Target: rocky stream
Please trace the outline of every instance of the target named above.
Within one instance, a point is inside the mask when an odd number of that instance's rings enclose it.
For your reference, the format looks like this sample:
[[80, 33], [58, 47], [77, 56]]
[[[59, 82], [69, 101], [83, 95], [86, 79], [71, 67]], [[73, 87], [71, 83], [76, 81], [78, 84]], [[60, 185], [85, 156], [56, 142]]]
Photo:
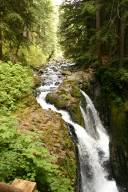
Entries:
[[66, 61], [60, 62], [54, 61], [50, 61], [47, 66], [39, 71], [40, 79], [41, 77], [42, 84], [37, 90], [37, 101], [43, 109], [51, 111], [51, 110], [61, 115], [61, 118], [65, 121], [68, 126], [67, 132], [69, 133], [74, 142], [76, 147], [77, 169], [77, 184], [76, 191], [83, 192], [119, 192], [116, 183], [112, 177], [110, 169], [110, 162], [109, 141], [109, 137], [100, 119], [97, 111], [93, 103], [89, 97], [80, 87], [87, 87], [92, 77], [93, 71], [91, 70], [85, 71], [71, 72], [72, 67], [74, 64]]

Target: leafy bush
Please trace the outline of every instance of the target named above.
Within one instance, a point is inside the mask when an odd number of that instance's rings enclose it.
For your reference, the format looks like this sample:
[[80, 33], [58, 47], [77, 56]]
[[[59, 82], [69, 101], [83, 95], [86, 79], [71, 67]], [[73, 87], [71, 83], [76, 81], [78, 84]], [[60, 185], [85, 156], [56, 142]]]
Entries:
[[19, 64], [13, 64], [10, 62], [8, 63], [1, 63], [0, 66], [0, 102], [0, 106], [3, 108], [9, 109], [13, 109], [16, 107], [16, 103], [21, 99], [27, 94], [31, 92], [32, 84], [32, 76], [30, 72], [30, 68], [29, 70], [25, 67]]
[[125, 69], [118, 69], [114, 68], [100, 67], [96, 74], [102, 86], [102, 93], [113, 100], [115, 103], [120, 104], [127, 98], [128, 94], [127, 90], [128, 88], [128, 71]]
[[42, 192], [50, 191], [53, 192], [68, 192], [73, 191], [72, 187], [71, 187], [69, 179], [63, 177], [65, 176], [61, 175], [60, 176], [60, 172], [57, 166], [54, 162], [55, 162], [55, 157], [51, 156], [48, 151], [43, 145], [43, 144], [40, 140], [37, 133], [31, 132], [29, 134], [22, 133], [16, 129], [18, 125], [14, 118], [9, 116], [10, 115], [5, 115], [1, 114], [0, 125], [0, 180], [2, 181], [9, 182], [15, 179], [15, 178], [19, 178], [26, 179], [37, 182], [38, 190]]

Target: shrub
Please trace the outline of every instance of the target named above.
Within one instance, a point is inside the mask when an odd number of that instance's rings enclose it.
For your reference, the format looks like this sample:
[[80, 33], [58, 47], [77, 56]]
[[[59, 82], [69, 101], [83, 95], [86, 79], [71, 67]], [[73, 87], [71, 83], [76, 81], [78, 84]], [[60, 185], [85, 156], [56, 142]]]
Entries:
[[106, 96], [112, 99], [115, 103], [120, 104], [124, 101], [126, 100], [128, 93], [127, 91], [128, 87], [128, 71], [125, 69], [118, 69], [114, 68], [100, 67], [96, 74], [101, 84], [102, 88], [102, 93]]
[[10, 62], [8, 63], [1, 63], [0, 66], [0, 104], [1, 108], [12, 109], [13, 109], [16, 107], [16, 103], [21, 99], [27, 94], [31, 92], [32, 88], [32, 76], [30, 72], [30, 68], [29, 70], [25, 67], [19, 64], [13, 64]]
[[41, 142], [37, 133], [31, 132], [29, 134], [21, 133], [21, 132], [17, 130], [18, 123], [16, 122], [15, 118], [8, 116], [10, 115], [5, 115], [1, 114], [0, 125], [0, 180], [2, 181], [9, 182], [15, 179], [15, 178], [19, 178], [26, 179], [37, 182], [38, 190], [42, 192], [50, 191], [53, 192], [69, 192], [73, 191], [73, 190], [70, 184], [70, 180], [61, 175], [57, 165], [55, 165], [55, 157], [49, 154], [48, 150], [44, 147], [42, 142]]

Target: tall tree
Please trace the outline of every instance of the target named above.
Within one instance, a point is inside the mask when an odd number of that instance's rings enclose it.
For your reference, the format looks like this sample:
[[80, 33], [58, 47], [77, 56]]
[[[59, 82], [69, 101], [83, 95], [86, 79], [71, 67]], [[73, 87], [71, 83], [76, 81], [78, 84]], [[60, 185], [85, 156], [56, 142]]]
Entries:
[[[60, 13], [61, 17], [60, 32], [63, 37], [60, 41], [63, 48], [66, 56], [72, 58], [76, 61], [87, 63], [101, 63], [105, 64], [115, 62], [113, 61], [118, 60], [118, 67], [119, 63], [123, 66], [125, 58], [127, 58], [128, 53], [124, 50], [128, 48], [126, 41], [127, 41], [126, 36], [127, 25], [128, 25], [127, 19], [128, 15], [127, 11], [128, 4], [128, 0], [107, 1], [95, 0], [97, 1], [91, 0], [80, 0], [76, 1], [66, 0], [61, 7]], [[79, 27], [79, 32], [77, 31]]]
[[97, 56], [100, 63], [102, 62], [101, 55], [101, 42], [99, 36], [101, 34], [99, 34], [101, 27], [101, 17], [100, 12], [101, 6], [100, 2], [101, 4], [100, 0], [96, 0], [96, 30], [97, 36], [96, 34], [97, 39], [96, 37], [96, 42]]
[[70, 58], [72, 58], [77, 61], [85, 62], [85, 60], [87, 60], [91, 58], [93, 60], [95, 56], [94, 54], [95, 44], [93, 43], [94, 46], [90, 46], [95, 40], [95, 27], [94, 29], [95, 23], [96, 8], [94, 2], [95, 1], [65, 1], [60, 10], [60, 31], [61, 37], [60, 42], [64, 51], [66, 56]]
[[7, 1], [2, 0], [2, 2], [0, 6], [0, 17], [1, 15], [0, 22], [0, 58], [2, 59], [3, 52], [2, 51], [3, 46], [5, 50], [5, 48], [10, 51], [7, 54], [14, 60], [16, 56], [17, 58], [19, 48], [20, 46], [29, 44], [31, 43], [38, 44], [42, 45], [43, 49], [48, 51], [49, 53], [53, 47], [53, 36], [52, 36], [54, 32], [52, 25], [53, 13], [53, 7], [51, 1], [52, 0], [39, 0], [35, 1], [31, 0], [24, 0], [20, 1], [14, 0], [5, 0]]

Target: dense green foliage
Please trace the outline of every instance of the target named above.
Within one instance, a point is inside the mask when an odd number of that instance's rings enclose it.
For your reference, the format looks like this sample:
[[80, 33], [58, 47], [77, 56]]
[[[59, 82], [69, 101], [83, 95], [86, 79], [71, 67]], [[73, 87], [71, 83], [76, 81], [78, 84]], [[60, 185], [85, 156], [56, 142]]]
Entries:
[[15, 65], [10, 62], [8, 63], [1, 63], [0, 66], [0, 103], [0, 107], [2, 108], [12, 110], [10, 109], [15, 109], [17, 103], [27, 94], [32, 93], [32, 74], [28, 68], [24, 67], [19, 64], [15, 64]]
[[32, 181], [36, 181], [38, 186], [38, 190], [43, 192], [47, 191], [64, 192], [73, 191], [72, 187], [70, 185], [70, 181], [62, 176], [57, 166], [54, 162], [55, 162], [55, 157], [51, 156], [48, 151], [43, 145], [43, 144], [40, 139], [38, 133], [30, 132], [26, 134], [27, 133], [22, 133], [17, 129], [18, 125], [18, 124], [14, 118], [8, 115], [4, 115], [0, 113], [1, 116], [0, 121], [0, 176], [0, 180], [3, 181], [9, 182], [17, 178], [27, 179]]
[[[50, 154], [50, 153], [43, 142], [41, 136], [42, 132], [34, 131], [21, 131], [21, 124], [18, 124], [18, 119], [17, 115], [19, 106], [24, 111], [27, 107], [35, 102], [31, 95], [32, 95], [33, 86], [32, 69], [38, 68], [43, 64], [47, 62], [47, 60], [53, 56], [56, 49], [56, 45], [57, 41], [55, 32], [56, 30], [56, 19], [53, 5], [51, 0], [39, 0], [35, 1], [31, 0], [24, 0], [20, 1], [12, 0], [2, 0], [0, 4], [0, 109], [0, 175], [0, 180], [8, 183], [13, 181], [16, 178], [26, 179], [28, 180], [35, 181], [37, 184], [38, 191], [43, 192], [49, 191], [50, 192], [72, 192], [73, 190], [70, 177], [66, 175], [66, 171], [61, 169], [57, 158]], [[31, 122], [28, 129], [32, 128]]]
[[[39, 0], [35, 1], [31, 0], [26, 0], [18, 1], [12, 0], [14, 1], [6, 0], [7, 1], [2, 0], [1, 4], [0, 5], [0, 60], [10, 60], [14, 62], [21, 59], [22, 54], [21, 49], [28, 47], [29, 48], [31, 44], [38, 50], [36, 51], [35, 49], [35, 57], [38, 58], [38, 52], [36, 56], [36, 52], [39, 50], [38, 47], [42, 50], [43, 54], [47, 58], [54, 53], [55, 47], [55, 27], [53, 23], [54, 19], [54, 9], [51, 0]], [[27, 55], [24, 54], [24, 58], [27, 63]]]
[[123, 65], [127, 59], [128, 53], [127, 39], [128, 24], [127, 20], [128, 16], [127, 12], [128, 0], [114, 1], [102, 1], [98, 0], [94, 1], [92, 0], [86, 1], [88, 0], [75, 1], [65, 0], [60, 10], [60, 31], [61, 37], [60, 42], [64, 51], [66, 56], [75, 60], [76, 61], [86, 63], [86, 65], [96, 63], [97, 65], [97, 61], [103, 64], [114, 62], [116, 60], [117, 65]]
[[93, 4], [89, 4], [89, 2], [85, 2], [87, 3], [81, 1], [73, 1], [73, 3], [72, 3], [69, 1], [65, 2], [61, 8], [61, 20], [60, 33], [62, 37], [61, 38], [60, 42], [65, 52], [65, 55], [70, 58], [80, 61], [86, 60], [86, 57], [88, 60], [90, 56], [94, 57], [96, 55], [91, 54], [92, 52], [89, 47], [90, 43], [94, 42], [94, 38], [91, 36], [94, 35], [94, 29], [90, 29], [89, 26], [91, 25], [95, 25], [95, 21], [94, 17], [95, 13], [95, 8]]
[[[56, 157], [50, 154], [42, 140], [40, 138], [42, 133], [37, 131], [29, 131], [25, 130], [21, 132], [20, 127], [16, 118], [12, 116], [12, 111], [16, 110], [17, 106], [22, 105], [24, 100], [27, 100], [27, 97], [32, 98], [28, 95], [32, 94], [32, 88], [33, 84], [32, 75], [31, 69], [20, 64], [14, 64], [9, 62], [7, 63], [1, 63], [0, 68], [0, 108], [1, 106], [0, 115], [0, 176], [0, 181], [10, 182], [17, 178], [25, 179], [37, 182], [38, 190], [41, 192], [49, 191], [54, 192], [58, 192], [73, 191], [70, 180], [60, 169], [56, 162]], [[25, 105], [22, 109], [24, 110]], [[31, 99], [29, 102], [31, 103]]]
[[[43, 192], [49, 191], [50, 192], [72, 192], [73, 190], [71, 178], [67, 173], [69, 169], [65, 171], [58, 163], [58, 158], [51, 154], [46, 147], [47, 145], [42, 141], [46, 142], [40, 137], [44, 132], [21, 130], [21, 126], [22, 122], [18, 119], [18, 109], [19, 107], [24, 114], [26, 108], [34, 103], [33, 109], [37, 107], [33, 100], [32, 95], [33, 86], [32, 69], [37, 69], [54, 55], [56, 48], [57, 41], [56, 34], [56, 15], [54, 7], [51, 0], [24, 0], [20, 1], [16, 0], [1, 0], [0, 5], [0, 158], [0, 181], [3, 181], [7, 183], [12, 182], [15, 178], [19, 178], [34, 181], [37, 183], [38, 191]], [[64, 159], [65, 167], [67, 166], [67, 159]], [[31, 130], [33, 127], [30, 122], [29, 129]]]
[[96, 75], [101, 85], [102, 89], [103, 90], [101, 90], [104, 96], [110, 99], [117, 104], [119, 104], [119, 105], [123, 103], [127, 100], [128, 94], [128, 71], [125, 69], [117, 69], [110, 67], [111, 68], [106, 67], [102, 67], [98, 69]]

